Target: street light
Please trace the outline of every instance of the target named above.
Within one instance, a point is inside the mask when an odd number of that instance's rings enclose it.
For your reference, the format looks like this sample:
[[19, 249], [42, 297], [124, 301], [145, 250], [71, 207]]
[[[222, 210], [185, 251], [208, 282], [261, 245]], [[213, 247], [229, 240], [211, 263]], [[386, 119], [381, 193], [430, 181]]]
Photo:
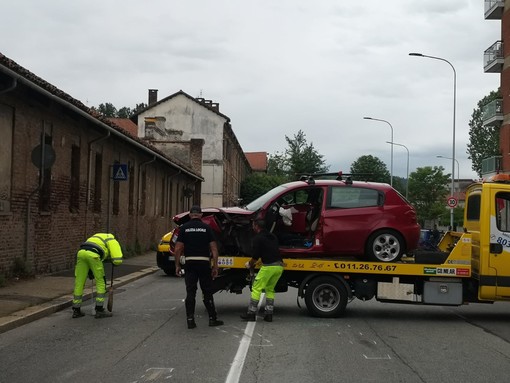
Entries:
[[405, 196], [407, 200], [408, 198], [409, 178], [409, 159], [410, 155], [409, 154], [409, 150], [405, 145], [393, 142], [386, 141], [388, 144], [395, 145], [403, 147], [407, 150], [407, 167], [406, 186], [406, 194]]
[[[438, 60], [445, 62], [452, 68], [454, 77], [453, 78], [453, 129], [452, 152], [452, 158], [451, 156], [452, 164], [452, 172], [451, 191], [452, 197], [454, 193], [455, 166], [455, 134], [456, 112], [456, 71], [453, 65], [447, 60], [443, 58], [421, 54], [422, 53], [409, 53], [410, 56], [422, 57], [427, 58]], [[454, 226], [454, 210], [450, 208], [450, 224], [452, 231]]]
[[[457, 163], [457, 174], [459, 193], [460, 191], [460, 168], [459, 161], [456, 159], [453, 160]], [[453, 158], [445, 156], [440, 155], [436, 155], [436, 158], [451, 159]]]
[[[390, 168], [390, 185], [393, 186], [393, 145], [391, 145], [391, 149]], [[364, 119], [369, 120], [378, 121], [387, 123], [390, 127], [391, 129], [391, 142], [393, 142], [393, 128], [391, 124], [388, 121], [380, 119], [369, 117], [364, 117]]]

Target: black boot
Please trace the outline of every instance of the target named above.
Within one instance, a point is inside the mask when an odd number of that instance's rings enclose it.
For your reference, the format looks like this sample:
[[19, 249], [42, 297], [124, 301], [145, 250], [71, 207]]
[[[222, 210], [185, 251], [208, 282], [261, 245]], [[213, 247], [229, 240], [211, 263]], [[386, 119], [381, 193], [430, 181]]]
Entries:
[[215, 318], [209, 318], [209, 326], [212, 327], [220, 326], [224, 324], [224, 322]]
[[112, 313], [108, 312], [104, 310], [104, 307], [100, 306], [96, 306], [95, 309], [96, 313], [95, 314], [95, 318], [98, 319], [110, 317], [112, 317]]
[[256, 313], [254, 312], [248, 312], [246, 313], [242, 314], [241, 313], [240, 318], [246, 321], [256, 321]]
[[220, 326], [224, 324], [224, 322], [220, 320], [218, 320], [213, 298], [212, 297], [212, 296], [208, 298], [204, 298], [203, 302], [208, 312], [209, 316], [209, 326], [211, 327]]
[[187, 318], [187, 328], [189, 329], [193, 329], [197, 327], [196, 324], [196, 323], [193, 317], [189, 318]]
[[264, 319], [264, 321], [268, 322], [272, 322], [273, 318], [272, 320], [273, 315], [271, 314], [265, 314]]
[[73, 313], [72, 318], [79, 318], [84, 316], [85, 315], [81, 310], [80, 308], [73, 308]]

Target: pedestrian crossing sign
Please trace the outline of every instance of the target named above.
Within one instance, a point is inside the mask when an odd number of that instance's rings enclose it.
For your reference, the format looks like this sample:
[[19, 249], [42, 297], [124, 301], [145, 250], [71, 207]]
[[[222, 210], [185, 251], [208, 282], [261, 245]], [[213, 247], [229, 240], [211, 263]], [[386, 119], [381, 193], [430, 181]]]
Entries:
[[114, 164], [113, 167], [113, 180], [120, 181], [124, 181], [128, 179], [128, 169], [127, 164]]

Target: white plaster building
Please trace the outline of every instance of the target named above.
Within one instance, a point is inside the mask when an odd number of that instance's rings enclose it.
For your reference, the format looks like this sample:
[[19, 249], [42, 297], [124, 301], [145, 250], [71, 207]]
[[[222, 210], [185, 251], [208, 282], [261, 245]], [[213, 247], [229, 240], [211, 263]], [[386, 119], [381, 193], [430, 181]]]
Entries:
[[[149, 106], [137, 114], [134, 118], [138, 126], [138, 136], [148, 141], [159, 149], [189, 164], [196, 170], [200, 171], [204, 181], [201, 187], [201, 206], [208, 207], [234, 206], [238, 204], [241, 182], [252, 171], [249, 163], [232, 129], [229, 117], [219, 112], [219, 104], [202, 98], [195, 98], [187, 94], [182, 90], [161, 100], [157, 101], [157, 90], [149, 89]], [[203, 143], [201, 157], [198, 149], [197, 140]], [[190, 192], [197, 191], [196, 185], [190, 185]]]

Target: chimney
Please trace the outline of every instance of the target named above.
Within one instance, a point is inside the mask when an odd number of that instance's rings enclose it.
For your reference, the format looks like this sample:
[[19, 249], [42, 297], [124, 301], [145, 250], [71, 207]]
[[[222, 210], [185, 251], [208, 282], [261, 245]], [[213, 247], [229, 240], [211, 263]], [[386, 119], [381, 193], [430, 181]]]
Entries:
[[157, 102], [158, 100], [157, 98], [157, 94], [158, 90], [156, 89], [149, 89], [148, 92], [148, 104], [149, 106]]

